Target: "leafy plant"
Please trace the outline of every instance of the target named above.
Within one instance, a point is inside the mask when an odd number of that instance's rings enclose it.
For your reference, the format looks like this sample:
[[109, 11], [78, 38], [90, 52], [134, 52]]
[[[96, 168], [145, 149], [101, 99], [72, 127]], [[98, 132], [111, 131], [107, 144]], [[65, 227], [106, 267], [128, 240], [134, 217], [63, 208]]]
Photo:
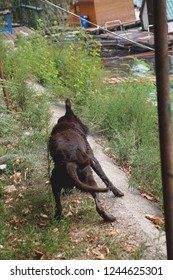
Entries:
[[124, 162], [130, 166], [131, 170], [131, 179], [130, 181], [133, 186], [139, 186], [143, 190], [147, 190], [153, 192], [160, 203], [162, 204], [161, 177], [160, 172], [160, 157], [159, 148], [158, 125], [158, 120], [156, 107], [150, 102], [149, 97], [150, 92], [153, 91], [153, 85], [149, 83], [148, 84], [135, 82], [131, 83], [125, 83], [125, 82], [112, 87], [111, 94], [99, 94], [88, 99], [84, 107], [81, 108], [82, 116], [94, 125], [95, 129], [102, 130], [106, 129], [105, 132], [109, 140], [118, 162], [123, 165]]

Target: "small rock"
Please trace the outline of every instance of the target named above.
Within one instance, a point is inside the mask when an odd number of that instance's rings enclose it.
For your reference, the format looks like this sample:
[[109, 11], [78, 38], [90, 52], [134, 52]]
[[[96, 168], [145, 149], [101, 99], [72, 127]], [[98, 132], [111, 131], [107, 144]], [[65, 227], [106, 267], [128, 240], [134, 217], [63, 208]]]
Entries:
[[7, 186], [3, 189], [7, 192], [12, 192], [17, 190], [15, 186], [16, 185], [10, 185], [8, 186]]
[[2, 170], [6, 169], [7, 165], [5, 164], [1, 164], [0, 166], [0, 170]]
[[110, 153], [111, 152], [111, 148], [110, 147], [106, 147], [108, 148], [105, 148], [104, 152], [106, 153]]

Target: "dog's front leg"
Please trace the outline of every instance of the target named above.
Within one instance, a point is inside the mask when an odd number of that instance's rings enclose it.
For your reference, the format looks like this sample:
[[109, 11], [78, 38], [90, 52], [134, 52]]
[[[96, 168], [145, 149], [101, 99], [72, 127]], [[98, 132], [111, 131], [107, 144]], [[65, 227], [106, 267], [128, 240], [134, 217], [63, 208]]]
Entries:
[[105, 210], [103, 208], [99, 199], [99, 194], [97, 193], [92, 193], [92, 195], [95, 201], [96, 207], [96, 209], [98, 213], [104, 220], [104, 221], [108, 222], [108, 221], [112, 222], [116, 220], [116, 219], [113, 215], [109, 214], [106, 214]]

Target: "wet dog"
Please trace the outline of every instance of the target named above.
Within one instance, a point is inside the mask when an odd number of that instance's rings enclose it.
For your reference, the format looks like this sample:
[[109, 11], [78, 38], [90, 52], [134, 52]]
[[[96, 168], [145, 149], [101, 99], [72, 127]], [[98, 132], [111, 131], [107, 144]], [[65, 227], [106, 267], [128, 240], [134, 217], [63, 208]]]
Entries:
[[[61, 117], [53, 128], [49, 140], [49, 151], [54, 163], [54, 167], [50, 179], [53, 193], [55, 198], [56, 208], [56, 217], [60, 218], [62, 214], [61, 195], [61, 189], [70, 189], [75, 187], [83, 191], [91, 193], [95, 201], [97, 213], [106, 221], [115, 221], [115, 216], [106, 213], [101, 205], [98, 195], [99, 192], [107, 192], [108, 190], [112, 191], [114, 195], [119, 197], [124, 196], [122, 192], [116, 188], [108, 178], [102, 169], [98, 161], [94, 156], [93, 152], [87, 140], [87, 136], [89, 131], [88, 127], [75, 115], [71, 107], [70, 99], [67, 99], [65, 103], [66, 107], [66, 111], [65, 115]], [[107, 188], [102, 188], [98, 187], [96, 182], [93, 177], [92, 168], [105, 184]]]

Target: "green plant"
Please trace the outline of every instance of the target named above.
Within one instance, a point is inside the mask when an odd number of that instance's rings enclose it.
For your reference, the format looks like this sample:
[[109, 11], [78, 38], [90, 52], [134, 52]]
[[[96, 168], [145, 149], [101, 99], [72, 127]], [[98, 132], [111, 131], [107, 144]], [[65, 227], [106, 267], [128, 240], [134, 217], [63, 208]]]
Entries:
[[123, 164], [125, 161], [131, 168], [132, 177], [131, 184], [136, 186], [140, 186], [141, 189], [153, 192], [161, 205], [162, 203], [162, 195], [161, 186], [160, 165], [159, 141], [158, 132], [158, 125], [157, 110], [149, 99], [149, 94], [154, 88], [152, 84], [140, 83], [135, 82], [131, 83], [122, 83], [112, 87], [111, 94], [99, 94], [87, 99], [86, 105], [80, 109], [83, 117], [88, 120], [94, 125], [95, 129], [102, 130], [106, 129], [105, 132], [110, 142], [110, 144], [116, 156], [118, 163]]

